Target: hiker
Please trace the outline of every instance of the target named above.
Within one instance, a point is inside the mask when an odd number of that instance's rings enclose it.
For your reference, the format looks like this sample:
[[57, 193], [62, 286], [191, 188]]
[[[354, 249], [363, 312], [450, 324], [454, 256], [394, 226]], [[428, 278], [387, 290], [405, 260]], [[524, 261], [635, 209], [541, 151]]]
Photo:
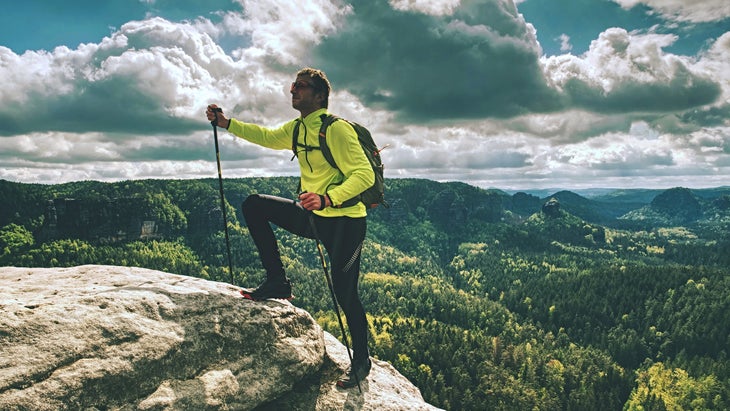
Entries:
[[[368, 159], [359, 144], [357, 134], [347, 121], [336, 121], [327, 128], [327, 144], [339, 168], [334, 168], [328, 163], [319, 148], [319, 134], [323, 116], [328, 114], [328, 100], [331, 86], [324, 72], [314, 68], [305, 68], [299, 71], [290, 89], [292, 106], [301, 116], [276, 128], [268, 128], [226, 117], [215, 104], [209, 105], [206, 114], [208, 119], [236, 136], [265, 147], [282, 150], [294, 148], [300, 166], [301, 190], [297, 201], [263, 194], [251, 194], [242, 203], [242, 212], [266, 273], [266, 278], [257, 288], [242, 290], [244, 297], [257, 301], [270, 298], [292, 299], [291, 284], [285, 273], [271, 223], [299, 236], [320, 239], [330, 259], [332, 282], [336, 297], [345, 315], [352, 339], [353, 353], [351, 366], [338, 380], [337, 385], [344, 388], [354, 387], [368, 375], [372, 364], [369, 358], [366, 315], [358, 293], [361, 253], [366, 231], [366, 206], [359, 202], [354, 205], [342, 205], [373, 185], [375, 177]], [[292, 144], [295, 127], [298, 131], [296, 144]]]

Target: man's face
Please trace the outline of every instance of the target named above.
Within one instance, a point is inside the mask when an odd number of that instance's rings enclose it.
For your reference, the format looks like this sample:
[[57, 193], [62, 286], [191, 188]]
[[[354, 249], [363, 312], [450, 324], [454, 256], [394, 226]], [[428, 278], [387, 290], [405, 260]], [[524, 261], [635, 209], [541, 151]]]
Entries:
[[304, 115], [306, 115], [321, 108], [322, 100], [321, 93], [316, 92], [311, 78], [307, 76], [298, 76], [292, 85], [290, 91], [292, 98], [292, 107], [300, 112]]

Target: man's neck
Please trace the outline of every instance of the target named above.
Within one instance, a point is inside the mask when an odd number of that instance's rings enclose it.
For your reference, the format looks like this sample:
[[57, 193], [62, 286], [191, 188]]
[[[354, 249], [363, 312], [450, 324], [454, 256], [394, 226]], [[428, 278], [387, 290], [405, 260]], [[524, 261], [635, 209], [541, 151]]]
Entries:
[[302, 111], [300, 111], [301, 118], [304, 119], [306, 118], [313, 113], [320, 110], [324, 109], [324, 107], [320, 107], [312, 110]]

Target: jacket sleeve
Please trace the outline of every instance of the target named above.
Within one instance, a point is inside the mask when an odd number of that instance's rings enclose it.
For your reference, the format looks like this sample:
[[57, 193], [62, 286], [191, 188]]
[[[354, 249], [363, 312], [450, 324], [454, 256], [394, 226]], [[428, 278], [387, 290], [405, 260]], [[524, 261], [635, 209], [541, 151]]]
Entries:
[[232, 118], [229, 125], [228, 130], [231, 134], [244, 139], [255, 144], [272, 149], [291, 149], [292, 137], [294, 122], [293, 120], [277, 128], [267, 128], [254, 124], [242, 122]]
[[327, 132], [327, 142], [336, 164], [344, 176], [343, 184], [328, 189], [327, 193], [334, 205], [340, 205], [344, 202], [356, 196], [373, 185], [375, 181], [374, 173], [366, 156], [361, 147], [355, 130], [345, 120], [340, 120], [333, 123]]

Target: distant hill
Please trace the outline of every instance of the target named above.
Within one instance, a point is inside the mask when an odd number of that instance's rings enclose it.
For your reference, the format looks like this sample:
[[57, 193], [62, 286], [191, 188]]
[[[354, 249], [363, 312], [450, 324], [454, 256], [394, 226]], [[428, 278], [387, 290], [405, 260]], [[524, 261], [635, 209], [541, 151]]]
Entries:
[[[620, 228], [648, 228], [700, 223], [709, 220], [722, 220], [730, 218], [727, 205], [730, 204], [730, 187], [724, 187], [701, 189], [693, 189], [678, 187], [669, 189], [601, 189], [589, 190], [585, 189], [573, 191], [562, 190], [540, 198], [540, 203], [544, 204], [552, 198], [559, 200], [562, 209], [591, 223]], [[534, 190], [529, 193], [525, 192], [514, 193], [513, 197], [535, 197]], [[530, 208], [510, 208], [510, 210], [522, 212], [537, 208], [533, 203]]]
[[600, 224], [610, 225], [619, 217], [625, 213], [635, 205], [631, 203], [628, 205], [621, 203], [609, 203], [588, 199], [570, 191], [560, 191], [543, 200], [544, 202], [552, 198], [556, 199], [561, 203], [561, 208], [587, 221]]
[[[621, 226], [624, 222], [618, 218], [633, 210], [638, 209], [650, 203], [656, 195], [660, 194], [663, 190], [631, 190], [631, 193], [621, 190], [609, 190], [599, 189], [601, 195], [593, 197], [586, 197], [574, 191], [563, 190], [541, 196], [536, 195], [537, 191], [525, 192], [517, 192], [511, 196], [511, 200], [506, 203], [506, 209], [525, 218], [540, 210], [541, 206], [551, 199], [558, 200], [563, 210], [589, 222], [609, 226]], [[583, 192], [597, 194], [593, 190], [579, 190]]]
[[541, 212], [533, 214], [524, 224], [530, 230], [531, 238], [538, 243], [541, 240], [548, 242], [553, 241], [558, 241], [575, 245], [588, 246], [605, 243], [606, 239], [605, 233], [605, 229], [599, 225], [592, 225], [575, 215], [563, 210], [560, 202], [556, 196], [552, 198], [543, 205]]
[[621, 216], [621, 220], [639, 222], [647, 226], [677, 226], [700, 223], [704, 221], [724, 221], [730, 219], [730, 211], [728, 207], [730, 200], [729, 190], [725, 188], [694, 190], [680, 187], [676, 187], [662, 192], [655, 196], [650, 203], [639, 208], [632, 210]]

